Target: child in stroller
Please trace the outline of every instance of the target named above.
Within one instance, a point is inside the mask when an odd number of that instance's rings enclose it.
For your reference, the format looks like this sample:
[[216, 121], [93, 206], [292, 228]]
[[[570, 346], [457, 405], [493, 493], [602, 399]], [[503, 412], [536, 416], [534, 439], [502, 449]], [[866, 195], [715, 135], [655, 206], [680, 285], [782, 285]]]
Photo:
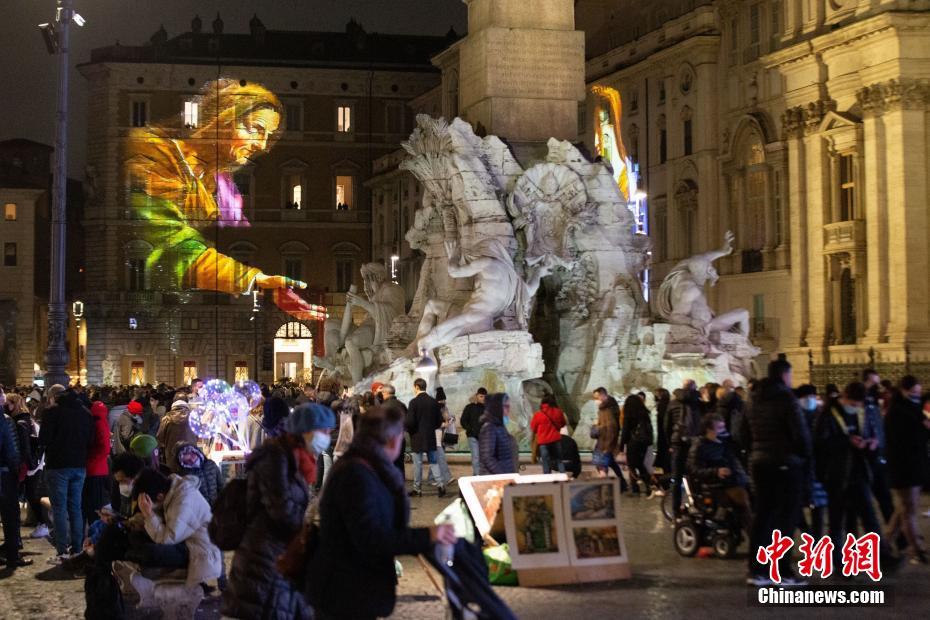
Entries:
[[702, 419], [702, 436], [694, 439], [688, 457], [688, 479], [685, 488], [688, 495], [687, 510], [676, 522], [674, 542], [677, 550], [683, 556], [693, 556], [702, 543], [709, 544], [719, 557], [731, 557], [742, 540], [742, 531], [748, 529], [750, 517], [749, 495], [747, 490], [748, 478], [730, 443], [723, 418], [715, 413], [710, 413]]

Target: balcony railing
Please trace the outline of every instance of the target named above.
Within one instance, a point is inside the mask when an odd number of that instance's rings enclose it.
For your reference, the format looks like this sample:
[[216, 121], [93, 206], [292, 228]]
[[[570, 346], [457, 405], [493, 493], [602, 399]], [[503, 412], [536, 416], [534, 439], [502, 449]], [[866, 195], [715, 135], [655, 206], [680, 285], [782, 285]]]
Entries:
[[864, 250], [866, 241], [865, 220], [849, 220], [824, 225], [824, 249], [825, 253], [847, 252], [853, 250]]

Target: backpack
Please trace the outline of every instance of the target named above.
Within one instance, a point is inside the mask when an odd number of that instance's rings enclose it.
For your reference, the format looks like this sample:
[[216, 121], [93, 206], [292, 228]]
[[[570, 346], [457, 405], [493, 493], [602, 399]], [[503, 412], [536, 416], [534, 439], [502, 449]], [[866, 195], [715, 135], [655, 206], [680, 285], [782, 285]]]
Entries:
[[247, 528], [247, 480], [243, 478], [236, 478], [227, 483], [217, 497], [213, 507], [213, 514], [208, 527], [208, 532], [211, 540], [221, 551], [232, 551], [237, 550], [243, 539]]

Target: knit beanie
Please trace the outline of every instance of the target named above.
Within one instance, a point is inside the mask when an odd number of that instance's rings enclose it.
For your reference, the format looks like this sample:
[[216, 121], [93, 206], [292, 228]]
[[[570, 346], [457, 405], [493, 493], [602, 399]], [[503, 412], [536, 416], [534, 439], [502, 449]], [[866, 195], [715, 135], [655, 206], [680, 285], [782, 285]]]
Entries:
[[141, 458], [150, 458], [157, 447], [157, 441], [155, 437], [145, 434], [141, 434], [134, 437], [130, 443], [130, 451], [135, 455]]
[[135, 415], [143, 415], [143, 408], [142, 404], [136, 401], [132, 401], [127, 404], [127, 410], [130, 414]]
[[296, 435], [321, 429], [334, 429], [336, 424], [334, 412], [328, 407], [315, 403], [307, 403], [296, 408], [288, 418], [285, 424], [285, 428], [288, 433]]

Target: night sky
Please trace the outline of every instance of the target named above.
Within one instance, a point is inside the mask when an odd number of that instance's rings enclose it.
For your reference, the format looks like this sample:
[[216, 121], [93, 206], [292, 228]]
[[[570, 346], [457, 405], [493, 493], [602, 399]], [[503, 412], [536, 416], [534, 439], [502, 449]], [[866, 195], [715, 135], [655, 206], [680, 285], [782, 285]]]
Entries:
[[[223, 18], [225, 33], [248, 33], [248, 21], [256, 12], [269, 30], [304, 30], [341, 31], [352, 16], [369, 32], [444, 35], [451, 25], [461, 34], [466, 30], [467, 9], [462, 0], [74, 0], [75, 9], [88, 21], [83, 28], [71, 27], [71, 66], [90, 60], [90, 49], [113, 44], [116, 40], [125, 45], [142, 45], [163, 23], [170, 38], [190, 29], [190, 20], [199, 12], [207, 32], [218, 10]], [[57, 58], [48, 54], [36, 24], [54, 20], [55, 0], [6, 0], [0, 26], [0, 82], [4, 90], [0, 98], [0, 139], [25, 138], [49, 144], [54, 144], [54, 124], [57, 81]], [[75, 71], [71, 73], [69, 169], [72, 176], [83, 179], [86, 135], [86, 81]]]

